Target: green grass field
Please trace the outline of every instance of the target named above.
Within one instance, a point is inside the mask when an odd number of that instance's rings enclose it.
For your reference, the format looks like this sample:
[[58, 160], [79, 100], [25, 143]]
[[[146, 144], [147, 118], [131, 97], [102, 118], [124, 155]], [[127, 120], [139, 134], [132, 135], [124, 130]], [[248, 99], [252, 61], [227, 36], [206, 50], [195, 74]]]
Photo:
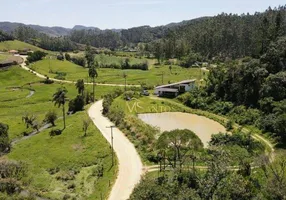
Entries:
[[[160, 66], [155, 66], [151, 65], [150, 70], [146, 71], [138, 70], [129, 70], [111, 69], [101, 68], [97, 70], [99, 75], [95, 82], [102, 83], [124, 84], [124, 80], [123, 76], [124, 72], [127, 76], [127, 84], [133, 84], [138, 85], [142, 83], [146, 83], [148, 85], [153, 86], [163, 84], [161, 83], [165, 84], [188, 79], [197, 79], [199, 80], [205, 77], [206, 75], [201, 69], [197, 68], [190, 68], [188, 69], [177, 66], [172, 66], [172, 70], [170, 71], [168, 66], [164, 65]], [[40, 73], [46, 75], [53, 78], [57, 76], [56, 72], [65, 72], [66, 74], [65, 79], [75, 81], [79, 79], [83, 79], [90, 82], [91, 81], [88, 77], [88, 70], [82, 67], [76, 65], [67, 61], [50, 60], [46, 59], [32, 64], [30, 67]], [[161, 76], [163, 72], [163, 77]]]
[[0, 42], [0, 51], [18, 50], [29, 49], [30, 49], [34, 51], [39, 50], [43, 51], [44, 50], [40, 48], [29, 44], [27, 43], [16, 40], [12, 41], [8, 41]]
[[9, 59], [10, 56], [6, 54], [0, 54], [0, 63], [1, 61], [5, 61], [5, 60]]
[[[28, 174], [23, 180], [26, 189], [39, 195], [53, 199], [62, 199], [69, 196], [78, 199], [100, 199], [101, 194], [105, 199], [110, 191], [109, 182], [113, 183], [116, 176], [117, 166], [111, 167], [110, 146], [93, 124], [90, 125], [87, 137], [83, 137], [82, 124], [82, 119], [87, 117], [86, 110], [67, 117], [67, 127], [61, 135], [52, 138], [49, 136], [50, 128], [26, 140], [21, 141], [15, 145], [7, 156], [11, 160], [24, 161], [28, 167]], [[42, 122], [46, 113], [50, 110], [55, 110], [61, 117], [61, 109], [58, 108], [51, 102], [53, 93], [62, 85], [56, 83], [49, 85], [41, 84], [36, 76], [18, 67], [13, 67], [8, 70], [4, 70], [0, 71], [0, 116], [1, 122], [9, 125], [9, 135], [11, 140], [23, 137], [22, 131], [28, 131], [22, 121], [22, 117], [25, 112], [36, 115], [39, 122]], [[96, 86], [96, 97], [98, 98], [114, 89], [110, 87]], [[67, 95], [69, 99], [74, 98], [78, 92], [73, 84], [64, 84], [68, 91]], [[103, 177], [96, 176], [97, 170], [99, 166], [103, 166]], [[62, 129], [64, 121], [60, 119], [56, 121], [56, 128]], [[31, 98], [26, 98], [29, 93], [29, 89], [35, 90], [35, 94]], [[91, 90], [91, 86], [88, 86], [87, 90]], [[26, 84], [28, 83], [32, 83], [31, 86]]]
[[[99, 54], [95, 56], [95, 61], [96, 61], [103, 64], [116, 64], [121, 65], [119, 64], [122, 64], [120, 63], [125, 61], [126, 57], [116, 56], [108, 56], [103, 54]], [[132, 64], [136, 64], [140, 63], [147, 62], [147, 59], [143, 59], [135, 58], [131, 57], [131, 58], [128, 57], [130, 61], [131, 66]]]

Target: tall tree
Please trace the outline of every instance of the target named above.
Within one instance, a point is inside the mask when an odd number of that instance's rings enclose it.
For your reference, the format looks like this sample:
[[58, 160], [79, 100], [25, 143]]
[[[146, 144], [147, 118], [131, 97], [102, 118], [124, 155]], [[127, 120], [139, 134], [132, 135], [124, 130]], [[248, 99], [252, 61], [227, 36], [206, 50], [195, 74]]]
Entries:
[[84, 80], [83, 79], [79, 79], [79, 81], [78, 79], [75, 85], [78, 91], [78, 94], [81, 94], [83, 96], [84, 91], [85, 89]]
[[60, 88], [58, 88], [56, 93], [54, 93], [53, 98], [52, 102], [53, 101], [55, 105], [56, 106], [60, 107], [62, 106], [63, 117], [64, 123], [64, 129], [66, 128], [66, 124], [65, 109], [65, 105], [67, 98], [66, 94], [67, 94], [68, 90], [67, 92], [66, 88], [62, 87]]
[[89, 73], [89, 77], [91, 77], [93, 82], [93, 103], [95, 100], [95, 78], [98, 77], [98, 72], [97, 74], [96, 66], [98, 66], [98, 65], [97, 61], [95, 64], [94, 59], [94, 55], [92, 51], [90, 46], [88, 45], [86, 49], [85, 56], [85, 57], [87, 61], [87, 67], [89, 68], [88, 75]]
[[162, 153], [162, 155], [166, 155], [166, 158], [175, 169], [177, 166], [177, 162], [178, 160], [180, 169], [188, 156], [193, 150], [197, 151], [203, 148], [203, 145], [200, 139], [192, 131], [188, 130], [175, 130], [168, 132], [164, 132], [159, 138], [157, 142], [157, 147]]
[[95, 78], [98, 77], [98, 72], [97, 74], [96, 66], [94, 62], [92, 62], [88, 72], [89, 73], [89, 77], [91, 77], [93, 82], [93, 103], [95, 100]]

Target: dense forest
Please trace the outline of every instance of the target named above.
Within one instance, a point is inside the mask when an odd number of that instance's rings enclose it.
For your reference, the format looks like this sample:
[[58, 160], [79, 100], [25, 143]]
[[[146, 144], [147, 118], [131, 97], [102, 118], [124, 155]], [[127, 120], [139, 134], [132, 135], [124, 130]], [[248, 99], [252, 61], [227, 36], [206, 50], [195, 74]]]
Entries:
[[276, 41], [267, 46], [268, 51], [258, 59], [254, 59], [247, 57], [243, 59], [227, 62], [215, 68], [211, 69], [207, 79], [206, 86], [192, 92], [178, 97], [179, 100], [189, 107], [207, 110], [218, 114], [227, 115], [234, 121], [242, 125], [253, 125], [277, 139], [278, 143], [283, 144], [286, 140], [286, 90], [286, 37], [281, 37]]
[[19, 40], [35, 45], [47, 50], [56, 51], [71, 51], [75, 49], [76, 49], [76, 44], [66, 37], [51, 37], [43, 33], [41, 33], [29, 27], [25, 26], [19, 26], [13, 33], [14, 37]]
[[144, 43], [145, 50], [154, 53], [161, 54], [161, 57], [168, 58], [180, 57], [184, 56], [191, 50], [207, 58], [211, 58], [215, 56], [224, 57], [237, 58], [247, 56], [258, 57], [267, 51], [267, 47], [271, 41], [275, 41], [278, 37], [286, 34], [286, 6], [281, 6], [274, 9], [268, 8], [264, 13], [255, 13], [254, 15], [246, 14], [239, 15], [235, 14], [227, 14], [223, 13], [214, 17], [206, 17], [171, 25], [156, 27], [143, 26], [120, 31], [120, 32], [89, 30], [76, 30], [72, 32], [70, 36], [71, 40], [79, 43], [90, 44], [97, 47], [119, 48], [126, 45], [135, 46], [140, 43]]
[[10, 35], [4, 32], [0, 31], [0, 42], [11, 40], [15, 39], [13, 37], [13, 36]]
[[102, 30], [94, 28], [72, 29], [67, 36], [57, 37], [51, 37], [46, 34], [39, 32], [28, 26], [20, 26], [13, 31], [14, 38], [34, 44], [46, 49], [58, 51], [66, 51], [75, 49], [75, 43], [86, 44], [100, 48], [119, 49], [123, 49], [127, 47], [138, 50], [148, 55], [154, 55], [157, 59], [182, 58], [188, 61], [190, 52], [196, 52], [205, 59], [219, 58], [223, 59], [228, 58], [239, 58], [247, 56], [258, 58], [266, 52], [270, 43], [277, 40], [277, 38], [286, 34], [286, 6], [281, 6], [273, 9], [269, 7], [264, 13], [246, 14], [239, 15], [223, 13], [213, 17], [205, 17], [157, 27], [144, 26], [120, 30]]

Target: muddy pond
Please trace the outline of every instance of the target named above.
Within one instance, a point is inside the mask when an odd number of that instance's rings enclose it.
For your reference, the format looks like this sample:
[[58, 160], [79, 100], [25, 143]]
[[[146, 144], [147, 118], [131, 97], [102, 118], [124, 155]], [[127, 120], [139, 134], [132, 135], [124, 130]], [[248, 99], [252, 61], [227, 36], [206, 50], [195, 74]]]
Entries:
[[193, 114], [177, 112], [167, 112], [165, 113], [157, 113], [139, 114], [138, 116], [141, 120], [150, 125], [159, 128], [161, 132], [174, 130], [177, 129], [188, 129], [194, 132], [200, 138], [204, 145], [204, 147], [208, 147], [208, 143], [211, 139], [211, 135], [214, 134], [221, 132], [225, 133], [226, 131], [225, 127], [215, 121], [202, 116], [197, 115]]

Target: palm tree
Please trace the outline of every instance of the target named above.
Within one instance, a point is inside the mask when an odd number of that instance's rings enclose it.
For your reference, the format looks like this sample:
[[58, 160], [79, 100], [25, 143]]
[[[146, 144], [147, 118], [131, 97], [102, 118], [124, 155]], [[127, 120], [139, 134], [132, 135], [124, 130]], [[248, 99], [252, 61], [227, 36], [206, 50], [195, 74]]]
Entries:
[[75, 85], [78, 91], [78, 94], [81, 94], [83, 97], [84, 89], [85, 89], [84, 80], [83, 79], [79, 79], [79, 81], [78, 79]]
[[89, 72], [88, 70], [89, 76], [90, 78], [91, 76], [93, 83], [93, 103], [95, 100], [95, 78], [99, 76], [98, 75], [96, 68], [96, 64], [95, 66], [94, 62], [92, 62], [89, 67]]
[[66, 93], [69, 92], [65, 89], [67, 88], [61, 87], [63, 88], [58, 88], [57, 92], [53, 95], [53, 99], [52, 101], [54, 102], [55, 106], [61, 107], [62, 105], [63, 112], [64, 128], [65, 130], [66, 126], [65, 112], [65, 108], [66, 98], [67, 100]]

